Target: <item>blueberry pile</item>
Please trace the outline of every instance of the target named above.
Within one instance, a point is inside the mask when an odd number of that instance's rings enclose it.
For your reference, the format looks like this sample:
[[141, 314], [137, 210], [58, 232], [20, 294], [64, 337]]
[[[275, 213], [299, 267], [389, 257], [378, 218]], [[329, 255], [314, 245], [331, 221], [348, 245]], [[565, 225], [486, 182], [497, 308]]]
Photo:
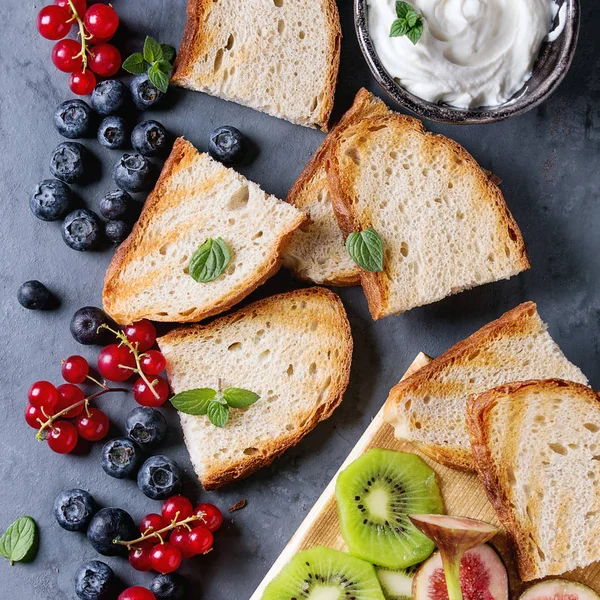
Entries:
[[[37, 218], [46, 221], [63, 221], [62, 236], [65, 243], [74, 250], [85, 251], [98, 248], [104, 239], [116, 246], [126, 239], [139, 212], [130, 193], [147, 192], [152, 189], [159, 171], [146, 157], [163, 156], [168, 150], [169, 136], [164, 126], [155, 120], [146, 120], [131, 127], [122, 113], [132, 104], [141, 110], [153, 108], [162, 98], [163, 94], [152, 85], [145, 74], [134, 79], [129, 89], [119, 80], [109, 80], [98, 83], [91, 96], [91, 106], [80, 99], [67, 100], [57, 107], [53, 120], [57, 131], [69, 140], [58, 145], [51, 154], [50, 170], [55, 179], [45, 179], [37, 185], [30, 198], [30, 209]], [[68, 184], [83, 184], [90, 179], [94, 160], [89, 150], [76, 140], [95, 136], [103, 147], [116, 150], [132, 148], [133, 152], [125, 152], [114, 166], [112, 173], [118, 190], [109, 192], [100, 202], [99, 215], [87, 209], [75, 209], [75, 197]]]

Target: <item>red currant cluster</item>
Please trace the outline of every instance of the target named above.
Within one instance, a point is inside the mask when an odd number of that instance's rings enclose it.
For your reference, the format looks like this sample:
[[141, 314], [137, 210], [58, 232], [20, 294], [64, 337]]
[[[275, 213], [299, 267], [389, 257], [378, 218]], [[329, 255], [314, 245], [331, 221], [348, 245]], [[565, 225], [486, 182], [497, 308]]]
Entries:
[[179, 567], [183, 558], [191, 558], [197, 555], [209, 553], [213, 545], [213, 533], [218, 530], [223, 521], [222, 513], [215, 505], [204, 503], [194, 508], [187, 497], [179, 495], [167, 499], [163, 504], [161, 514], [152, 513], [145, 516], [141, 521], [139, 527], [141, 535], [139, 539], [118, 543], [129, 547], [129, 561], [132, 567], [140, 572], [153, 570], [165, 574], [175, 572]]
[[[116, 33], [119, 23], [119, 18], [112, 6], [98, 3], [87, 8], [86, 0], [55, 0], [54, 4], [41, 8], [37, 18], [37, 29], [44, 38], [57, 41], [52, 50], [52, 62], [61, 71], [71, 74], [70, 88], [73, 93], [86, 96], [92, 92], [96, 84], [96, 75], [110, 77], [116, 74], [121, 65], [121, 56], [119, 51], [114, 45], [107, 43]], [[78, 26], [78, 39], [66, 38], [74, 24]]]
[[[56, 386], [47, 381], [38, 381], [31, 386], [28, 392], [29, 403], [25, 410], [25, 420], [33, 428], [38, 430], [37, 439], [47, 441], [50, 449], [57, 453], [66, 454], [74, 450], [80, 437], [89, 441], [99, 441], [107, 435], [110, 425], [107, 415], [100, 409], [90, 407], [90, 402], [108, 392], [127, 390], [119, 388], [112, 388], [100, 383], [89, 375], [89, 366], [85, 358], [78, 356], [72, 356], [63, 361], [62, 374], [67, 383]], [[75, 385], [83, 382], [87, 379], [100, 386], [101, 390], [87, 397], [79, 386]]]
[[158, 375], [166, 368], [166, 361], [163, 355], [157, 350], [150, 349], [156, 342], [156, 330], [152, 323], [146, 319], [142, 320], [124, 327], [122, 331], [117, 331], [106, 325], [101, 326], [119, 337], [120, 343], [107, 346], [101, 351], [98, 360], [98, 371], [105, 379], [115, 382], [123, 382], [127, 380], [134, 374], [139, 375], [133, 386], [134, 398], [141, 406], [158, 407], [164, 404], [169, 396], [169, 386], [165, 379]]

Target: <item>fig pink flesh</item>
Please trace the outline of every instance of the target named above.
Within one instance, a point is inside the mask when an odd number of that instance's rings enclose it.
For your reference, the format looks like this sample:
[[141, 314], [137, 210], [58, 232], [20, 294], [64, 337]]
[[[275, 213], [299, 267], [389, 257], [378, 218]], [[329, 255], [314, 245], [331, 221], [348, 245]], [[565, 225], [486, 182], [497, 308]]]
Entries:
[[519, 600], [599, 600], [598, 594], [589, 587], [582, 584], [562, 579], [552, 579], [534, 585], [524, 592]]

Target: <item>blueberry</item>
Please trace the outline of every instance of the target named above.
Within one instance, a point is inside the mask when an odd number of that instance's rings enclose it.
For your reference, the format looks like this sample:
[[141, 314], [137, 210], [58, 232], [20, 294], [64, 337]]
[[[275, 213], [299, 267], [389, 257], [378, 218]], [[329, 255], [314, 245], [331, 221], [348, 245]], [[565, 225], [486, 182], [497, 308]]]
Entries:
[[232, 165], [240, 162], [243, 156], [245, 149], [244, 139], [242, 133], [236, 128], [229, 126], [224, 126], [217, 129], [211, 134], [209, 142], [209, 152], [212, 157], [226, 165]]
[[131, 82], [130, 85], [131, 96], [136, 107], [141, 110], [146, 110], [154, 107], [160, 102], [164, 95], [161, 91], [156, 88], [150, 81], [148, 75], [145, 73], [136, 76]]
[[152, 165], [145, 157], [140, 154], [134, 153], [126, 153], [115, 166], [113, 172], [113, 176], [116, 183], [121, 189], [130, 192], [136, 192], [147, 191], [151, 189], [155, 181], [154, 172]]
[[79, 489], [73, 489], [61, 492], [56, 498], [54, 504], [54, 514], [59, 525], [64, 529], [71, 531], [84, 531], [92, 519], [98, 508], [94, 499], [87, 491]]
[[97, 138], [101, 145], [110, 149], [118, 149], [125, 146], [127, 137], [127, 125], [124, 119], [118, 116], [106, 116], [101, 122], [98, 131]]
[[70, 324], [70, 330], [73, 337], [77, 342], [86, 345], [103, 345], [106, 343], [107, 333], [107, 329], [99, 329], [101, 325], [109, 323], [106, 314], [99, 308], [89, 306], [81, 308], [75, 312]]
[[161, 455], [149, 457], [143, 464], [138, 473], [137, 480], [138, 486], [143, 493], [150, 498], [155, 499], [165, 499], [177, 492], [181, 487], [183, 478], [183, 474], [179, 465], [165, 456]]
[[86, 209], [77, 209], [71, 213], [64, 219], [62, 227], [62, 236], [65, 243], [71, 248], [78, 251], [87, 251], [97, 246], [101, 238], [101, 222], [98, 216], [93, 212]]
[[114, 580], [114, 572], [110, 567], [101, 561], [93, 560], [80, 565], [75, 575], [75, 593], [80, 600], [108, 600]]
[[87, 535], [88, 539], [95, 550], [101, 554], [106, 556], [127, 555], [127, 550], [126, 546], [113, 543], [114, 540], [123, 541], [130, 541], [139, 537], [139, 532], [131, 516], [125, 511], [119, 508], [104, 508], [97, 512], [88, 526]]
[[60, 134], [65, 137], [71, 139], [75, 139], [85, 137], [90, 134], [93, 118], [93, 112], [87, 103], [79, 99], [73, 99], [61, 103], [57, 108], [54, 115], [54, 124]]
[[153, 156], [159, 154], [166, 148], [168, 139], [167, 131], [163, 125], [156, 121], [148, 120], [140, 123], [134, 128], [131, 137], [131, 143], [133, 148], [138, 152], [145, 156]]
[[91, 96], [91, 104], [95, 111], [104, 116], [113, 114], [119, 111], [125, 104], [127, 100], [127, 87], [123, 82], [116, 80], [107, 80], [97, 84]]
[[122, 190], [116, 190], [105, 195], [101, 200], [99, 206], [99, 211], [101, 216], [109, 220], [124, 220], [132, 213], [133, 199], [128, 193]]
[[85, 176], [85, 168], [87, 160], [85, 147], [76, 142], [62, 142], [54, 151], [51, 156], [50, 167], [52, 175], [59, 179], [68, 183], [79, 181]]
[[44, 284], [36, 280], [32, 280], [24, 283], [19, 287], [17, 294], [18, 302], [25, 308], [31, 310], [43, 310], [49, 308], [53, 301], [53, 295]]
[[32, 212], [37, 218], [46, 221], [56, 221], [62, 219], [69, 210], [72, 204], [73, 198], [70, 188], [62, 181], [55, 179], [48, 179], [40, 182], [35, 188], [31, 196], [29, 204]]
[[167, 423], [165, 418], [159, 410], [149, 407], [137, 407], [128, 414], [125, 422], [125, 426], [128, 437], [133, 440], [143, 448], [149, 448], [161, 442], [164, 438], [167, 432]]
[[109, 220], [105, 226], [105, 235], [108, 240], [115, 245], [122, 243], [128, 236], [131, 232], [132, 228], [130, 224], [122, 220]]
[[116, 438], [107, 442], [103, 447], [101, 457], [101, 465], [104, 471], [110, 476], [119, 479], [123, 479], [128, 477], [136, 471], [141, 459], [141, 454], [137, 445], [129, 439], [125, 438]]
[[176, 573], [171, 573], [169, 574], [159, 574], [153, 579], [150, 585], [150, 590], [155, 596], [157, 600], [183, 600], [186, 592], [186, 583], [184, 578], [180, 575]]

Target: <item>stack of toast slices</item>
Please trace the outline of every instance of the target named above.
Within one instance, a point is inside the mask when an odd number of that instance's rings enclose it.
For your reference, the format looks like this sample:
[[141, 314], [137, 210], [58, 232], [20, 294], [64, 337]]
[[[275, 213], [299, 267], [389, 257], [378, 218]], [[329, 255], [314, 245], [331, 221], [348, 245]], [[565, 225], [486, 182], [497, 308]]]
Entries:
[[[376, 319], [436, 301], [465, 289], [516, 275], [530, 266], [521, 233], [505, 202], [493, 176], [483, 170], [463, 148], [444, 136], [427, 133], [419, 120], [393, 113], [379, 100], [365, 90], [360, 90], [351, 108], [314, 156], [289, 194], [288, 202], [305, 211], [310, 220], [295, 233], [285, 255], [285, 263], [299, 278], [336, 285], [351, 285], [360, 281], [366, 294], [372, 316]], [[346, 235], [373, 227], [382, 239], [385, 257], [383, 272], [375, 273], [360, 269], [349, 259], [344, 246]]]
[[173, 84], [223, 98], [298, 124], [326, 131], [333, 104], [340, 57], [341, 31], [336, 0], [264, 0], [260, 2], [249, 2], [245, 0], [189, 0], [185, 32], [172, 77]]

